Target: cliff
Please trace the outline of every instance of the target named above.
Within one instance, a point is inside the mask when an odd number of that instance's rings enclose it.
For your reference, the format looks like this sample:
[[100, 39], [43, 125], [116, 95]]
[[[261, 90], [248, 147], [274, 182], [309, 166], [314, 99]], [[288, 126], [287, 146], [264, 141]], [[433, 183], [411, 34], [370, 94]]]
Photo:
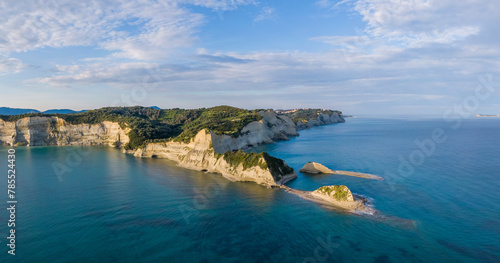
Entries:
[[267, 186], [277, 186], [297, 177], [296, 173], [283, 161], [268, 155], [267, 153], [245, 153], [241, 151], [227, 151], [221, 154], [214, 149], [219, 148], [223, 148], [226, 144], [219, 145], [221, 139], [217, 142], [212, 139], [220, 137], [213, 132], [204, 129], [198, 133], [190, 143], [175, 142], [153, 143], [149, 143], [144, 147], [135, 151], [133, 156], [141, 157], [167, 158], [177, 162], [179, 166], [189, 169], [217, 173], [232, 181], [248, 181]]
[[317, 126], [319, 126], [336, 123], [342, 123], [346, 120], [342, 117], [342, 113], [337, 111], [333, 111], [332, 114], [323, 113], [317, 114], [319, 115], [315, 118], [310, 117], [308, 120], [298, 120], [296, 124], [296, 130], [300, 130]]
[[77, 124], [79, 125], [70, 124], [61, 118], [60, 117], [26, 117], [13, 122], [8, 122], [0, 119], [0, 145], [16, 146], [14, 145], [33, 146], [57, 145], [61, 146], [74, 145], [101, 145], [118, 146], [126, 144], [129, 140], [128, 135], [129, 129], [122, 129], [118, 123], [106, 121], [96, 124]]
[[[120, 119], [114, 113], [121, 110], [112, 108], [78, 115], [63, 115], [74, 123], [69, 123], [65, 119], [55, 116], [42, 116], [20, 117], [11, 121], [0, 120], [0, 145], [19, 145], [33, 146], [56, 145], [62, 146], [69, 145], [95, 145], [124, 146], [130, 142], [124, 151], [137, 157], [148, 158], [148, 157], [165, 158], [175, 161], [181, 166], [190, 169], [219, 173], [228, 179], [234, 181], [250, 181], [269, 186], [281, 185], [298, 176], [284, 161], [270, 156], [266, 153], [254, 154], [248, 154], [238, 150], [261, 144], [273, 142], [277, 140], [288, 140], [290, 136], [296, 136], [298, 129], [340, 122], [344, 122], [341, 113], [333, 111], [329, 114], [322, 110], [308, 113], [304, 116], [311, 116], [306, 124], [300, 121], [296, 123], [288, 116], [284, 114], [278, 114], [272, 110], [254, 111], [253, 115], [244, 110], [220, 107], [206, 113], [215, 113], [226, 119], [214, 119], [212, 123], [206, 123], [215, 129], [199, 129], [195, 136], [186, 141], [185, 132], [180, 134], [181, 140], [173, 138], [159, 142], [153, 142], [143, 137], [144, 143], [134, 143], [140, 147], [131, 147], [132, 141], [137, 139], [137, 129], [131, 126], [139, 120], [147, 124], [156, 121], [144, 122], [146, 117], [160, 120], [166, 111], [153, 112], [150, 116], [146, 116], [151, 110], [142, 115], [138, 114], [134, 122], [120, 125], [119, 123], [105, 120], [97, 121], [107, 118], [105, 113], [115, 120], [128, 120], [124, 118]], [[245, 123], [241, 116], [249, 116], [254, 119], [241, 126], [241, 130], [232, 131], [236, 123]], [[168, 131], [174, 132], [176, 127], [173, 123], [158, 127], [164, 127]], [[75, 124], [75, 120], [92, 120], [95, 124]], [[231, 127], [231, 135], [224, 133], [225, 127]], [[195, 125], [201, 122], [195, 120], [185, 125]], [[236, 111], [240, 115], [230, 116], [231, 111]], [[142, 108], [132, 109], [141, 112]], [[184, 131], [190, 131], [190, 126]]]
[[[259, 111], [262, 116], [261, 120], [252, 122], [243, 127], [239, 136], [220, 135], [206, 129], [201, 130], [189, 143], [171, 141], [158, 143], [150, 143], [132, 153], [137, 157], [147, 157], [166, 158], [176, 161], [180, 166], [190, 169], [220, 173], [226, 178], [233, 181], [251, 181], [268, 186], [281, 185], [290, 180], [297, 177], [296, 173], [286, 163], [279, 159], [271, 157], [267, 153], [263, 153], [257, 158], [251, 154], [240, 152], [233, 152], [256, 145], [272, 142], [276, 140], [288, 140], [288, 136], [298, 136], [296, 125], [289, 116], [276, 114], [273, 110]], [[243, 163], [235, 163], [233, 159], [253, 159], [257, 159], [256, 164], [247, 168]], [[330, 123], [337, 122], [338, 115], [325, 115], [329, 117], [318, 115], [318, 120], [326, 120]]]

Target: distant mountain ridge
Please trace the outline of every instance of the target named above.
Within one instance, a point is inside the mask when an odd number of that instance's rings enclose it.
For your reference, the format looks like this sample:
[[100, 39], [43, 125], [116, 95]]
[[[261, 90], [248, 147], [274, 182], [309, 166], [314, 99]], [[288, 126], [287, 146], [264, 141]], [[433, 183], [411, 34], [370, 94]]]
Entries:
[[[88, 110], [75, 111], [70, 109], [50, 109], [42, 112], [35, 109], [14, 108], [6, 107], [0, 107], [0, 115], [17, 115], [33, 113], [55, 114], [63, 114], [80, 113], [88, 111]], [[156, 106], [152, 106], [148, 108], [150, 108], [160, 110], [161, 108]]]
[[40, 113], [40, 111], [33, 109], [12, 108], [7, 107], [0, 107], [0, 115], [17, 115], [29, 113]]
[[48, 114], [65, 114], [78, 113], [85, 112], [88, 110], [76, 111], [69, 109], [52, 109], [48, 110], [41, 113]]

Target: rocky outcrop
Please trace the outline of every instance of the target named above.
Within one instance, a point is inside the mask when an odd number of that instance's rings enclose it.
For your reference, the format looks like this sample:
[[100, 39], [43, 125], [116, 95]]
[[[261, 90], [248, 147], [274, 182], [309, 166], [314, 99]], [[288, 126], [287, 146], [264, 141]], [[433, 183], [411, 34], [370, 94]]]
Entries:
[[347, 187], [343, 185], [333, 185], [329, 186], [325, 186], [321, 187], [314, 191], [305, 191], [293, 189], [286, 186], [280, 186], [288, 192], [299, 196], [300, 197], [319, 204], [336, 209], [349, 212], [358, 213], [358, 212], [372, 214], [376, 211], [372, 208], [365, 205], [368, 200], [361, 196], [357, 195], [353, 195]]
[[323, 165], [319, 163], [313, 162], [308, 162], [298, 171], [300, 172], [308, 174], [331, 174], [344, 175], [363, 178], [370, 179], [379, 180], [383, 180], [383, 178], [382, 177], [371, 174], [356, 172], [348, 171], [336, 170], [332, 170]]
[[228, 151], [232, 151], [246, 148], [261, 144], [270, 143], [279, 140], [288, 140], [290, 136], [298, 136], [297, 130], [323, 125], [345, 122], [340, 112], [334, 111], [332, 115], [324, 113], [317, 116], [317, 119], [310, 118], [306, 124], [300, 121], [296, 123], [289, 117], [282, 114], [278, 114], [273, 110], [268, 110], [258, 112], [263, 116], [263, 119], [259, 121], [255, 121], [250, 123], [243, 128], [240, 136], [234, 137], [227, 135], [221, 135], [213, 134], [212, 137], [215, 151], [221, 153]]
[[134, 156], [139, 157], [146, 157], [167, 158], [177, 162], [179, 166], [190, 169], [218, 173], [230, 180], [235, 181], [249, 181], [268, 186], [277, 186], [297, 177], [296, 173], [284, 161], [270, 156], [266, 153], [245, 153], [241, 151], [236, 152], [228, 151], [224, 153], [220, 153], [215, 150], [218, 142], [214, 142], [213, 138], [220, 138], [216, 134], [205, 129], [197, 134], [189, 143], [174, 142], [154, 143], [149, 143], [144, 147], [135, 151]]
[[335, 203], [340, 202], [353, 202], [354, 200], [353, 196], [351, 192], [346, 186], [342, 185], [334, 185], [330, 186], [323, 186], [312, 192], [312, 195], [320, 198], [326, 201]]
[[329, 174], [334, 173], [334, 171], [319, 163], [313, 162], [307, 162], [299, 171], [299, 172], [311, 174], [322, 174], [320, 173]]
[[[219, 173], [228, 179], [235, 181], [251, 181], [268, 186], [274, 186], [283, 184], [292, 179], [297, 177], [296, 173], [281, 160], [270, 156], [266, 153], [262, 153], [257, 162], [263, 165], [255, 165], [247, 168], [243, 163], [239, 164], [231, 163], [233, 152], [253, 146], [266, 143], [270, 143], [279, 140], [289, 140], [288, 136], [298, 136], [294, 122], [287, 116], [277, 114], [272, 110], [258, 112], [263, 116], [262, 120], [251, 122], [242, 129], [239, 136], [235, 137], [227, 135], [220, 135], [205, 129], [201, 131], [188, 143], [179, 142], [149, 143], [144, 147], [135, 151], [133, 154], [137, 157], [146, 157], [167, 158], [175, 161], [181, 166], [190, 169]], [[242, 158], [250, 158], [250, 156], [244, 157], [238, 156]]]
[[341, 113], [337, 111], [334, 111], [332, 115], [330, 115], [326, 113], [319, 114], [316, 119], [312, 118], [308, 118], [310, 119], [306, 121], [303, 121], [299, 120], [296, 124], [296, 130], [300, 130], [313, 127], [318, 126], [336, 123], [341, 123], [345, 122], [344, 118], [343, 118]]
[[129, 129], [122, 129], [118, 123], [106, 121], [96, 124], [70, 124], [58, 117], [26, 117], [14, 122], [7, 122], [0, 119], [0, 145], [6, 145], [13, 146], [17, 145], [32, 146], [59, 145], [59, 146], [76, 145], [101, 145], [118, 146], [126, 144], [129, 140], [128, 135]]
[[296, 136], [298, 135], [295, 124], [288, 116], [277, 114], [272, 110], [258, 112], [263, 116], [262, 120], [252, 122], [245, 126], [241, 131], [241, 135], [237, 137], [233, 137], [228, 135], [222, 135], [212, 134], [213, 145], [216, 152], [221, 153], [228, 151], [238, 150], [261, 144], [273, 142], [277, 140], [288, 140], [290, 136]]
[[346, 186], [342, 185], [332, 185], [330, 186], [325, 186], [321, 187], [314, 191], [310, 192], [303, 197], [312, 201], [319, 203], [328, 205], [339, 208], [351, 212], [360, 212], [372, 214], [376, 211], [372, 208], [366, 206], [365, 203], [367, 202], [366, 198], [357, 195], [353, 195], [350, 190]]

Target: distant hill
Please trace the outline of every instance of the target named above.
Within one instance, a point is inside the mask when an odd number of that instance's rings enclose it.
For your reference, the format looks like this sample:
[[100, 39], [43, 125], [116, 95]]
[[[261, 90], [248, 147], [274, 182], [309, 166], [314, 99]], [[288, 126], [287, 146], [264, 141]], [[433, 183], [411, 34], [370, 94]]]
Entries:
[[76, 111], [68, 109], [52, 109], [42, 112], [45, 114], [66, 114], [77, 113], [86, 112], [86, 110], [78, 111]]
[[33, 109], [12, 108], [7, 107], [0, 107], [0, 115], [17, 115], [31, 113], [40, 113], [40, 111]]
[[482, 114], [478, 114], [474, 116], [479, 117], [488, 117], [499, 118], [500, 116], [500, 115], [494, 115]]
[[17, 115], [34, 113], [53, 114], [66, 114], [77, 113], [86, 112], [86, 110], [79, 111], [75, 111], [70, 109], [52, 109], [45, 111], [41, 112], [37, 110], [33, 109], [12, 108], [6, 107], [0, 107], [0, 115]]

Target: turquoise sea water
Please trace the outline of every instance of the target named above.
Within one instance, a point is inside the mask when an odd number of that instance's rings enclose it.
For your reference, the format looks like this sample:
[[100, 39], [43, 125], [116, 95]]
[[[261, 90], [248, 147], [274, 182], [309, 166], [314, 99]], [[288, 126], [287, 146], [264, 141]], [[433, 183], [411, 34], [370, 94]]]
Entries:
[[[138, 159], [111, 148], [46, 147], [16, 148], [17, 171], [16, 256], [8, 255], [6, 243], [8, 214], [7, 209], [7, 147], [0, 148], [1, 167], [0, 194], [3, 209], [0, 213], [0, 262], [426, 262], [500, 262], [500, 119], [465, 119], [459, 128], [451, 129], [452, 124], [439, 120], [359, 119], [347, 119], [346, 123], [326, 126], [300, 131], [301, 135], [290, 140], [258, 147], [251, 151], [265, 150], [284, 160], [298, 171], [308, 161], [320, 162], [333, 169], [371, 173], [384, 177], [384, 182], [340, 175], [320, 175], [310, 176], [301, 174], [287, 185], [300, 190], [313, 190], [323, 185], [346, 184], [354, 193], [365, 195], [380, 215], [351, 215], [329, 210], [278, 189], [268, 189], [253, 183], [232, 183], [218, 175], [182, 169], [163, 159]], [[431, 139], [436, 128], [440, 128], [442, 142], [419, 153], [415, 140]]]

